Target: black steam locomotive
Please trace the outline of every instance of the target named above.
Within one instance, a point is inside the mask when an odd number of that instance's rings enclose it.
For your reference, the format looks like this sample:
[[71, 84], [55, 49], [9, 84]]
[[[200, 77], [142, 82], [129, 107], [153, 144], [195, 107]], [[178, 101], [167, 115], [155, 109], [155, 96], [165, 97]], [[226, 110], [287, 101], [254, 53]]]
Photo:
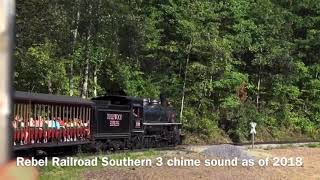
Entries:
[[40, 149], [71, 146], [75, 147], [86, 146], [93, 147], [97, 150], [108, 150], [145, 148], [160, 147], [181, 144], [181, 123], [177, 122], [175, 110], [170, 105], [164, 96], [160, 96], [161, 101], [124, 96], [102, 96], [87, 100], [75, 97], [23, 92], [17, 91], [14, 95], [14, 104], [12, 121], [13, 133], [12, 131], [13, 150]]

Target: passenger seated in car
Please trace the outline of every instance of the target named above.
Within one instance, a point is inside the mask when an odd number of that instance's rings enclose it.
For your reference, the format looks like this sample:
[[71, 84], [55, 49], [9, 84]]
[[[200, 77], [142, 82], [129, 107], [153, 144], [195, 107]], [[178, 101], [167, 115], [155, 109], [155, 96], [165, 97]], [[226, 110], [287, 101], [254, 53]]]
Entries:
[[30, 127], [30, 119], [28, 119], [26, 123], [24, 123], [25, 128], [24, 129], [24, 135], [25, 133], [24, 138], [24, 144], [26, 144], [30, 143], [29, 139], [30, 133], [29, 134], [30, 129], [29, 125]]
[[53, 118], [52, 118], [48, 120], [48, 139], [51, 143], [54, 139], [54, 134], [55, 124]]
[[59, 134], [59, 138], [61, 142], [65, 142], [66, 141], [65, 132], [65, 124], [64, 120], [59, 117], [58, 118], [58, 119], [60, 127]]
[[71, 132], [70, 128], [71, 124], [71, 119], [67, 120], [67, 122], [65, 124], [66, 130], [67, 134], [66, 132], [67, 136], [67, 141], [68, 143], [71, 139]]
[[51, 123], [51, 141], [55, 141], [56, 139], [56, 135], [57, 127], [56, 118], [54, 118], [56, 117], [52, 118]]
[[73, 121], [73, 141], [76, 141], [77, 139], [77, 118], [74, 118]]
[[35, 143], [39, 143], [39, 134], [40, 128], [39, 130], [40, 126], [40, 117], [42, 116], [38, 116], [35, 121]]
[[85, 129], [85, 135], [86, 139], [87, 137], [90, 133], [90, 127], [89, 129], [90, 123], [89, 125], [90, 122], [89, 121], [85, 121], [84, 125]]
[[80, 139], [83, 140], [85, 131], [84, 126], [84, 124], [82, 120], [81, 119], [79, 120], [80, 124]]
[[81, 119], [79, 119], [79, 136], [80, 140], [82, 140], [84, 136], [83, 137], [84, 131], [84, 127], [83, 123]]
[[39, 138], [38, 143], [44, 142], [44, 120], [42, 116], [39, 116], [40, 121], [39, 124]]
[[20, 142], [21, 135], [20, 134], [20, 125], [19, 121], [20, 117], [19, 115], [16, 115], [15, 120], [17, 127], [15, 133], [16, 131], [16, 143], [19, 142]]
[[48, 142], [48, 134], [49, 126], [48, 125], [49, 121], [45, 118], [44, 120], [43, 118], [43, 132], [44, 130], [43, 134], [44, 138], [43, 142], [46, 143]]
[[54, 119], [54, 121], [55, 127], [54, 125], [55, 131], [55, 138], [58, 140], [56, 141], [60, 141], [61, 140], [59, 135], [60, 127], [60, 121], [58, 119]]
[[[30, 133], [29, 136], [30, 134], [31, 144], [34, 144], [34, 134], [35, 122], [33, 118], [31, 117], [30, 116], [29, 122], [29, 126], [28, 131], [29, 129], [28, 133]], [[29, 139], [27, 137], [27, 139], [29, 143]]]
[[81, 124], [80, 119], [77, 118], [76, 124], [77, 130], [77, 132], [76, 136], [77, 140], [80, 140], [81, 136]]
[[14, 119], [12, 119], [13, 134], [13, 145], [15, 146], [16, 145], [17, 133], [17, 117], [16, 115]]
[[78, 137], [77, 139], [78, 133], [78, 121], [76, 117], [73, 122], [74, 124], [74, 141], [77, 141]]
[[24, 145], [25, 137], [25, 123], [23, 117], [20, 117], [18, 123], [18, 124], [20, 127], [20, 145]]
[[76, 140], [79, 140], [80, 136], [80, 123], [78, 118], [76, 118], [75, 121], [75, 133], [76, 131], [75, 136]]
[[71, 121], [70, 127], [71, 129], [71, 141], [76, 141], [75, 134], [76, 136], [76, 131], [75, 118], [72, 120]]

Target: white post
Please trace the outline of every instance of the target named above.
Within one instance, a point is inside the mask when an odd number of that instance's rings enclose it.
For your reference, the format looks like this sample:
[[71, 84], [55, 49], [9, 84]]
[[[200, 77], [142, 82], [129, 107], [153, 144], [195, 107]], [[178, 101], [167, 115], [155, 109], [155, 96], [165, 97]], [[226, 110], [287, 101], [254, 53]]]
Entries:
[[254, 147], [254, 142], [255, 136], [254, 138], [254, 133], [252, 133], [252, 150]]
[[252, 150], [254, 148], [254, 144], [256, 131], [255, 129], [257, 124], [258, 123], [252, 122], [249, 124], [251, 125], [251, 129], [250, 133], [252, 137]]

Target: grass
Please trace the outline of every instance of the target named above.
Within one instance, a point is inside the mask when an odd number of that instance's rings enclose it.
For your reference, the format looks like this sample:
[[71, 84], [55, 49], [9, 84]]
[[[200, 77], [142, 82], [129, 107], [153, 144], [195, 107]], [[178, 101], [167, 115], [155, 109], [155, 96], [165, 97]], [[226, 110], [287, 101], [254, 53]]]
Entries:
[[305, 147], [314, 148], [320, 148], [320, 143], [316, 143], [314, 144], [310, 144], [304, 145]]
[[320, 148], [320, 143], [313, 143], [309, 144], [297, 145], [291, 144], [287, 144], [276, 146], [277, 147], [268, 146], [262, 149], [266, 150], [279, 149], [287, 149], [301, 147], [317, 148]]
[[278, 149], [285, 149], [294, 148], [298, 147], [292, 144], [285, 144], [284, 145], [280, 145], [280, 146], [276, 148]]
[[80, 166], [71, 166], [65, 167], [53, 166], [49, 160], [48, 165], [49, 166], [41, 167], [40, 168], [40, 179], [47, 180], [70, 180], [77, 179], [77, 180], [81, 179], [81, 175], [83, 171], [86, 171], [92, 169], [100, 169], [104, 167], [101, 164], [101, 158], [103, 157], [107, 157], [110, 159], [121, 159], [125, 158], [138, 159], [152, 158], [160, 154], [159, 153], [158, 151], [150, 150], [146, 150], [148, 151], [138, 152], [128, 152], [124, 153], [108, 154], [101, 152], [100, 151], [97, 155], [91, 156], [93, 155], [90, 156], [80, 153], [77, 155], [72, 157], [74, 158], [87, 159], [92, 159], [96, 157], [98, 158], [98, 161], [97, 166], [90, 167]]
[[220, 131], [210, 137], [203, 135], [195, 133], [187, 133], [186, 132], [185, 137], [183, 140], [183, 144], [192, 145], [203, 145], [219, 143], [230, 143], [231, 141], [231, 140], [222, 130], [218, 130]]

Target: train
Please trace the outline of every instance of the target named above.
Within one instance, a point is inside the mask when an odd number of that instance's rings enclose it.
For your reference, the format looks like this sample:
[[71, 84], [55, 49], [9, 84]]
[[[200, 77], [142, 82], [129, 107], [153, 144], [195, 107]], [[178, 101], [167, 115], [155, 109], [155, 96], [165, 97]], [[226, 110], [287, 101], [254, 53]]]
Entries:
[[54, 149], [58, 147], [74, 147], [77, 149], [85, 147], [93, 149], [97, 151], [104, 150], [135, 149], [174, 146], [181, 144], [183, 135], [181, 134], [182, 124], [177, 121], [175, 110], [165, 96], [161, 95], [159, 100], [154, 100], [143, 98], [119, 95], [108, 95], [85, 99], [79, 97], [15, 91], [13, 95], [13, 109], [11, 121], [12, 127], [12, 147], [13, 151], [21, 151], [26, 150], [30, 151], [41, 150]]

